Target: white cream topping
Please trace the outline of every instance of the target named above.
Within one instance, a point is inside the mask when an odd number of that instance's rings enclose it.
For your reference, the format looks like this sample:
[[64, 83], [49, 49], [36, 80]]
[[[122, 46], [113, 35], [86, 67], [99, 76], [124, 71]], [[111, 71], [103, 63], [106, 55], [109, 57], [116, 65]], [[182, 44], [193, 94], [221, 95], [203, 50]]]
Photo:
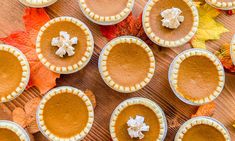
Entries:
[[58, 37], [56, 37], [52, 39], [51, 44], [53, 46], [57, 46], [59, 48], [56, 52], [55, 54], [63, 58], [66, 54], [67, 52], [68, 56], [73, 56], [75, 54], [74, 50], [76, 49], [72, 46], [76, 44], [77, 44], [78, 40], [77, 36], [70, 39], [70, 35], [66, 32], [64, 31], [60, 31], [60, 36]]
[[131, 138], [137, 138], [142, 139], [144, 138], [144, 134], [141, 132], [145, 131], [149, 131], [149, 129], [150, 127], [144, 123], [144, 117], [136, 115], [136, 117], [134, 120], [131, 116], [130, 118], [127, 122], [127, 124], [129, 128], [126, 130], [128, 130], [128, 134], [129, 134]]
[[177, 29], [184, 20], [184, 16], [181, 16], [182, 11], [178, 8], [174, 8], [174, 7], [170, 9], [167, 9], [161, 12], [161, 16], [163, 17], [162, 22], [162, 26], [172, 29]]

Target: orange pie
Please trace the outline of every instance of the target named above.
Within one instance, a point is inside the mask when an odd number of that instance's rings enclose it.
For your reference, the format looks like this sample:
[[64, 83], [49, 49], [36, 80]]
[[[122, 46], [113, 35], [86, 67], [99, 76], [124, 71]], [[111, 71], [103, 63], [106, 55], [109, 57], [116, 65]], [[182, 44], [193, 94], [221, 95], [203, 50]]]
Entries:
[[94, 43], [92, 35], [90, 31], [86, 25], [77, 19], [70, 17], [60, 17], [53, 19], [44, 25], [39, 32], [37, 39], [36, 47], [36, 51], [41, 62], [49, 69], [54, 72], [64, 74], [73, 73], [81, 69], [86, 66], [90, 59], [93, 53]]
[[230, 135], [229, 134], [226, 128], [219, 122], [214, 119], [207, 117], [198, 117], [190, 120], [183, 124], [177, 133], [175, 137], [175, 141], [231, 141]]
[[63, 86], [65, 87], [59, 87], [54, 89], [50, 91], [45, 95], [41, 101], [39, 108], [37, 112], [37, 120], [41, 131], [48, 139], [53, 140], [60, 140], [64, 139], [69, 140], [81, 140], [87, 135], [91, 128], [94, 120], [94, 113], [92, 104], [89, 98], [81, 91], [75, 88], [71, 87]]
[[25, 130], [17, 124], [13, 122], [10, 121], [0, 120], [0, 140], [3, 141], [30, 141], [29, 137]]
[[234, 66], [235, 64], [235, 35], [234, 35], [230, 45], [230, 53]]
[[139, 140], [143, 141], [164, 140], [167, 130], [167, 125], [164, 113], [158, 105], [152, 101], [144, 98], [132, 98], [123, 102], [117, 106], [112, 115], [110, 122], [110, 131], [113, 141], [135, 141], [139, 139]]
[[200, 49], [190, 49], [183, 52], [176, 57], [172, 63], [169, 72], [169, 81], [173, 90], [178, 97], [185, 102], [189, 104], [195, 105], [199, 105], [207, 103], [213, 101], [220, 94], [223, 89], [225, 76], [222, 64], [220, 62], [216, 56], [208, 51]]
[[30, 72], [29, 65], [27, 60], [23, 53], [14, 47], [7, 45], [0, 44], [0, 49], [0, 97], [0, 102], [7, 102], [14, 99], [15, 98], [21, 94], [24, 90], [28, 83]]
[[217, 9], [228, 10], [235, 9], [235, 0], [206, 0], [207, 3], [214, 7], [219, 8]]
[[155, 60], [152, 52], [148, 45], [141, 40], [137, 38], [130, 36], [124, 36], [115, 39], [109, 42], [103, 49], [100, 55], [99, 62], [99, 69], [102, 77], [106, 84], [115, 90], [120, 92], [127, 93], [136, 91], [142, 88], [149, 83], [154, 74], [155, 68]]
[[[149, 0], [146, 6], [145, 7], [143, 15], [143, 26], [147, 35], [152, 41], [161, 46], [168, 47], [176, 47], [182, 45], [186, 43], [193, 37], [197, 30], [198, 24], [198, 13], [197, 9], [192, 1], [186, 0]], [[170, 28], [170, 25], [174, 26], [177, 22], [178, 22], [179, 25], [173, 29], [169, 28], [165, 27], [168, 23]], [[167, 18], [163, 24], [164, 19], [162, 15], [170, 13], [165, 17]], [[181, 18], [180, 22], [177, 18]], [[166, 10], [166, 12], [162, 13], [162, 12]], [[167, 21], [170, 23], [165, 22]]]
[[80, 5], [80, 7], [85, 16], [90, 20], [95, 23], [103, 25], [108, 25], [115, 24], [122, 21], [123, 20], [128, 16], [132, 9], [134, 5], [134, 0], [78, 0]]

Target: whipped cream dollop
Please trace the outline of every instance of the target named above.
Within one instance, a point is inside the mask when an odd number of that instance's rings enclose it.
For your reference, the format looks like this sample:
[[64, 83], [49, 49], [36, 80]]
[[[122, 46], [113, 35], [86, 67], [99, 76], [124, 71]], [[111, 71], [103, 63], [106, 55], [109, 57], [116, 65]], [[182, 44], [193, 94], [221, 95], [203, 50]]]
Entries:
[[178, 8], [174, 8], [174, 7], [170, 9], [167, 9], [161, 12], [161, 16], [164, 18], [160, 21], [162, 21], [162, 26], [172, 29], [177, 29], [184, 20], [184, 16], [181, 16], [182, 11]]
[[131, 116], [130, 118], [127, 122], [127, 124], [129, 128], [126, 130], [128, 130], [128, 134], [129, 134], [131, 138], [137, 138], [142, 139], [144, 138], [144, 134], [142, 132], [150, 131], [149, 130], [150, 127], [144, 123], [144, 117], [136, 115], [136, 117], [134, 120]]
[[64, 31], [60, 31], [60, 33], [59, 37], [56, 37], [52, 39], [51, 44], [53, 46], [57, 46], [59, 48], [56, 52], [55, 54], [63, 58], [66, 54], [67, 52], [68, 56], [73, 56], [75, 53], [75, 48], [72, 46], [78, 43], [78, 38], [76, 37], [74, 37], [70, 39], [70, 35], [66, 32]]

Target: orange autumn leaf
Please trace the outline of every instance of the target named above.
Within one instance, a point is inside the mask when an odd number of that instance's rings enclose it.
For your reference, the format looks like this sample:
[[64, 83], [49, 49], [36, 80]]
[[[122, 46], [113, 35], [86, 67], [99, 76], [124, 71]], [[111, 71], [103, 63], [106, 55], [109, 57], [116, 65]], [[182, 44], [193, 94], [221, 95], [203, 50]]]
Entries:
[[25, 14], [23, 17], [24, 22], [26, 31], [21, 31], [15, 32], [10, 35], [9, 36], [4, 38], [0, 38], [0, 42], [1, 41], [5, 43], [16, 47], [22, 51], [24, 53], [28, 60], [30, 65], [30, 79], [27, 88], [29, 88], [33, 86], [36, 86], [40, 91], [43, 95], [45, 93], [56, 85], [56, 78], [60, 78], [60, 75], [50, 71], [42, 64], [41, 63], [38, 58], [36, 53], [35, 48], [36, 37], [40, 27], [50, 20], [49, 16], [47, 14], [44, 9], [28, 8], [25, 10]]
[[24, 129], [27, 125], [26, 120], [26, 115], [25, 111], [21, 108], [18, 107], [14, 109], [12, 115], [13, 113], [13, 121], [17, 123], [23, 127]]
[[97, 102], [96, 104], [96, 99], [94, 93], [92, 91], [87, 89], [86, 91], [85, 89], [85, 94], [88, 96], [91, 101], [94, 108], [96, 108]]
[[235, 72], [235, 66], [233, 64], [230, 53], [230, 44], [224, 44], [220, 49], [220, 50], [215, 53], [218, 58], [219, 58], [225, 69], [231, 72]]
[[32, 121], [27, 127], [27, 131], [32, 134], [36, 133], [40, 131], [37, 124], [36, 120], [34, 121]]
[[202, 116], [212, 116], [214, 114], [216, 106], [214, 102], [212, 102], [207, 104], [206, 104], [199, 107], [197, 111], [193, 116], [192, 114], [192, 119], [193, 117]]
[[131, 12], [130, 14], [126, 19], [119, 23], [114, 25], [106, 26], [102, 26], [101, 25], [100, 30], [103, 36], [107, 38], [109, 40], [111, 40], [117, 37], [127, 35], [134, 36], [138, 37], [144, 41], [150, 46], [153, 46], [154, 44], [147, 36], [144, 31], [142, 24], [142, 14], [138, 17], [133, 16]]
[[31, 121], [36, 121], [36, 114], [37, 108], [40, 102], [41, 98], [40, 98], [37, 97], [33, 99], [26, 103], [24, 107], [25, 113], [26, 113], [27, 123], [30, 124], [33, 122]]

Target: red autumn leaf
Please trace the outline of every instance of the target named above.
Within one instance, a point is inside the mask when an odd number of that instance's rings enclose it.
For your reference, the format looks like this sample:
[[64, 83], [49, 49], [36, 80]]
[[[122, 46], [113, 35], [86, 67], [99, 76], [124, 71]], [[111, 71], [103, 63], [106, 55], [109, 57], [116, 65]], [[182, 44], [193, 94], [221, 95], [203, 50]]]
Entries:
[[108, 40], [112, 40], [112, 39], [120, 36], [129, 35], [138, 37], [144, 41], [150, 46], [153, 46], [154, 44], [147, 36], [144, 31], [142, 24], [142, 15], [141, 13], [139, 17], [132, 16], [132, 12], [126, 19], [119, 23], [115, 25], [106, 26], [102, 26], [101, 25], [100, 30], [103, 36], [105, 36]]
[[20, 31], [13, 33], [7, 37], [3, 38], [0, 38], [0, 42], [1, 41], [5, 43], [16, 47], [22, 51], [24, 53], [28, 60], [30, 65], [30, 79], [27, 88], [29, 88], [33, 86], [36, 86], [40, 91], [43, 94], [56, 85], [55, 79], [60, 77], [60, 75], [53, 72], [52, 72], [45, 67], [41, 63], [38, 58], [36, 53], [35, 48], [36, 37], [40, 27], [50, 20], [49, 16], [47, 14], [44, 9], [27, 8], [25, 11], [25, 15], [23, 17], [24, 22], [26, 31]]
[[230, 53], [230, 44], [224, 44], [220, 49], [220, 50], [215, 53], [218, 58], [219, 58], [225, 69], [231, 72], [235, 72], [235, 66], [233, 64]]

